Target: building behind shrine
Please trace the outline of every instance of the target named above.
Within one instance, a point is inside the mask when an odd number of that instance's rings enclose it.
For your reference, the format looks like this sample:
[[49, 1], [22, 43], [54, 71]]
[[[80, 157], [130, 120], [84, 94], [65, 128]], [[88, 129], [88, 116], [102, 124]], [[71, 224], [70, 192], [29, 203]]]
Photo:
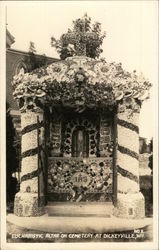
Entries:
[[[21, 128], [20, 121], [20, 115], [19, 108], [16, 102], [13, 97], [13, 90], [12, 85], [11, 83], [14, 75], [18, 74], [21, 68], [23, 68], [25, 72], [27, 72], [31, 71], [34, 65], [32, 65], [32, 59], [29, 52], [18, 50], [11, 47], [15, 42], [15, 39], [7, 29], [6, 32], [6, 100], [10, 108], [10, 113], [13, 119], [14, 127], [15, 127], [17, 132], [20, 132]], [[48, 64], [56, 61], [59, 59], [49, 57], [42, 55], [35, 54], [34, 57], [37, 62], [39, 62], [44, 65], [44, 64]]]

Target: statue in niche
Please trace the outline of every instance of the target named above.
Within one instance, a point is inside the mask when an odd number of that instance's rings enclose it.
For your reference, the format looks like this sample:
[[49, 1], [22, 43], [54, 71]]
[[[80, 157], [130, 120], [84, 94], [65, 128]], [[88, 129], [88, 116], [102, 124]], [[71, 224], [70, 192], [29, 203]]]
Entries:
[[73, 132], [72, 139], [72, 156], [75, 157], [81, 157], [85, 158], [89, 156], [89, 137], [88, 132], [83, 129], [77, 129]]

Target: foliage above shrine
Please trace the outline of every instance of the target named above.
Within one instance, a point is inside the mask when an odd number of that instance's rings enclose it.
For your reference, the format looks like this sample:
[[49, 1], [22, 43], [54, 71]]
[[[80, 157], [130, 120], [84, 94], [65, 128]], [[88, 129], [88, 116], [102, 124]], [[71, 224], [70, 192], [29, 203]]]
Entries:
[[61, 59], [63, 60], [67, 58], [68, 57], [85, 55], [85, 56], [93, 58], [98, 58], [99, 56], [102, 52], [101, 46], [105, 37], [105, 33], [106, 32], [102, 33], [101, 28], [101, 24], [98, 22], [92, 23], [91, 18], [86, 15], [88, 14], [85, 14], [83, 18], [79, 18], [74, 21], [73, 22], [73, 29], [68, 29], [67, 33], [61, 35], [60, 39], [58, 40], [53, 37], [51, 37], [51, 46], [55, 48], [59, 54]]
[[151, 86], [150, 82], [143, 77], [143, 75], [137, 75], [135, 71], [131, 73], [128, 72], [123, 69], [121, 64], [112, 63], [108, 63], [103, 59], [97, 60], [86, 57], [70, 57], [65, 60], [53, 63], [48, 66], [36, 69], [30, 73], [24, 73], [22, 69], [19, 74], [15, 76], [12, 83], [14, 88], [14, 97], [20, 101], [20, 105], [22, 109], [26, 109], [23, 104], [27, 105], [27, 109], [31, 109], [34, 110], [34, 103], [38, 102], [44, 105], [49, 105], [53, 106], [60, 105], [73, 108], [80, 113], [87, 108], [97, 108], [114, 107], [119, 103], [125, 105], [119, 105], [122, 107], [120, 111], [121, 113], [126, 108], [134, 112], [138, 112], [141, 104], [145, 99], [149, 98], [149, 90]]

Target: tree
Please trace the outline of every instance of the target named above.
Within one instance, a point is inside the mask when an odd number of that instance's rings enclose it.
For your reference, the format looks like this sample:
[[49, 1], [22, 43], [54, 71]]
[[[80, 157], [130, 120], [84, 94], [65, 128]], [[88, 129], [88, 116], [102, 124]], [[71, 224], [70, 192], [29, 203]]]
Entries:
[[150, 147], [151, 153], [149, 157], [149, 166], [151, 170], [152, 175], [153, 173], [153, 139], [151, 139], [150, 143]]
[[51, 46], [55, 48], [59, 54], [61, 59], [64, 60], [65, 58], [77, 55], [84, 55], [88, 57], [94, 58], [98, 58], [103, 51], [101, 48], [101, 46], [106, 35], [104, 31], [104, 33], [102, 33], [101, 28], [101, 24], [98, 22], [93, 23], [91, 22], [91, 18], [86, 15], [88, 14], [85, 14], [83, 18], [76, 19], [73, 23], [73, 29], [68, 29], [67, 33], [61, 35], [60, 39], [58, 40], [57, 40], [53, 37], [51, 37]]
[[19, 162], [15, 144], [14, 145], [15, 141], [16, 134], [12, 119], [11, 114], [10, 116], [10, 111], [8, 103], [6, 109], [7, 109], [6, 118], [6, 153], [7, 151], [6, 160], [7, 174], [6, 174], [7, 192], [7, 202], [13, 201], [16, 190], [16, 184], [15, 186], [16, 179], [15, 181], [11, 174], [17, 171]]
[[47, 63], [47, 59], [45, 54], [38, 56], [40, 55], [36, 55], [36, 50], [34, 42], [30, 41], [28, 54], [25, 58], [25, 62], [28, 66], [29, 71], [31, 71], [42, 66], [46, 65]]

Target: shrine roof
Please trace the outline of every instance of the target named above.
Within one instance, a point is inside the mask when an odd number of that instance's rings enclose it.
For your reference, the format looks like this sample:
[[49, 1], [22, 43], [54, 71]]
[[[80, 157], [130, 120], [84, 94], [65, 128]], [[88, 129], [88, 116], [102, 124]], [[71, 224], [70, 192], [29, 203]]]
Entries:
[[[17, 99], [29, 96], [46, 99], [46, 96], [51, 96], [53, 102], [60, 102], [64, 97], [64, 101], [76, 97], [78, 100], [78, 93], [77, 88], [80, 88], [79, 103], [84, 95], [85, 99], [93, 97], [93, 102], [107, 102], [111, 95], [112, 100], [109, 104], [118, 102], [118, 101], [133, 98], [141, 103], [144, 100], [149, 98], [149, 91], [151, 84], [148, 80], [144, 78], [142, 74], [138, 75], [133, 71], [132, 73], [128, 72], [122, 68], [122, 64], [113, 62], [109, 63], [104, 59], [94, 59], [84, 56], [67, 57], [65, 60], [56, 62], [44, 67], [38, 68], [29, 73], [25, 73], [22, 69], [18, 75], [14, 76], [12, 84], [14, 88], [14, 97]], [[70, 92], [72, 93], [70, 97]]]

